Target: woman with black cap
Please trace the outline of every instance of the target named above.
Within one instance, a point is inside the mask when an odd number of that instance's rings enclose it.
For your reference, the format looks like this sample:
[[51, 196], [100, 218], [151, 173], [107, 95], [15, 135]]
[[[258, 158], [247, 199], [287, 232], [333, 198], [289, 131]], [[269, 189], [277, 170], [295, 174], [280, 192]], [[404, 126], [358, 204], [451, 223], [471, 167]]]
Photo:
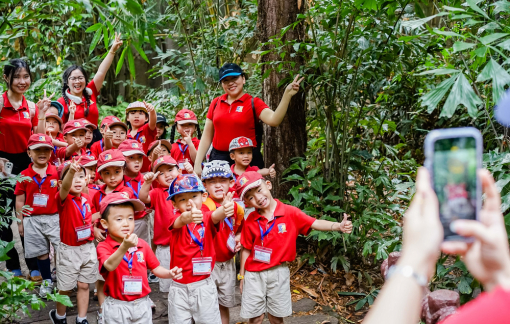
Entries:
[[242, 136], [250, 138], [257, 147], [253, 151], [253, 159], [251, 165], [263, 168], [264, 164], [260, 150], [261, 146], [262, 129], [259, 120], [270, 126], [275, 127], [282, 122], [287, 110], [291, 98], [298, 92], [300, 84], [304, 78], [299, 79], [299, 74], [286, 88], [282, 99], [277, 109], [273, 111], [260, 98], [255, 98], [244, 92], [244, 85], [246, 81], [245, 73], [236, 63], [227, 63], [219, 70], [219, 80], [226, 94], [214, 99], [210, 105], [204, 129], [196, 157], [195, 172], [201, 174], [201, 164], [212, 142], [212, 149], [209, 160], [224, 160], [233, 165], [228, 149], [230, 142], [235, 138]]

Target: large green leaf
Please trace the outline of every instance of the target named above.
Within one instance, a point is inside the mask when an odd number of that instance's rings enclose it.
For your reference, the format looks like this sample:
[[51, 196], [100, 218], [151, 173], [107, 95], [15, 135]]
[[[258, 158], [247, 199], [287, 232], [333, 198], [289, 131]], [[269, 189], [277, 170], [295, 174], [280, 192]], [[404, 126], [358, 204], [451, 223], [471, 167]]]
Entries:
[[422, 101], [422, 105], [428, 107], [427, 112], [430, 113], [434, 110], [445, 95], [452, 86], [457, 78], [457, 75], [456, 75], [440, 83], [437, 87], [426, 94], [420, 99]]
[[124, 60], [126, 52], [128, 48], [128, 46], [126, 46], [122, 52], [120, 57], [117, 63], [115, 74], [118, 75], [122, 67]]
[[473, 47], [477, 45], [473, 43], [468, 43], [460, 41], [458, 41], [453, 44], [453, 52], [456, 53]]
[[444, 105], [440, 116], [443, 117], [444, 116], [449, 118], [452, 117], [458, 105], [462, 104], [467, 107], [468, 113], [471, 117], [475, 118], [478, 110], [477, 106], [483, 103], [481, 100], [475, 93], [471, 85], [463, 73], [460, 73]]
[[447, 12], [442, 12], [435, 15], [430, 16], [425, 18], [414, 20], [403, 21], [401, 24], [402, 27], [410, 28], [411, 29], [415, 29], [421, 26], [431, 20], [439, 16], [442, 16], [450, 14]]
[[436, 28], [434, 28], [433, 31], [433, 33], [446, 36], [457, 37], [465, 38], [466, 36], [450, 31], [443, 31]]
[[487, 45], [499, 39], [508, 35], [510, 35], [507, 33], [495, 33], [479, 38], [479, 40], [482, 44]]
[[434, 75], [440, 75], [451, 74], [460, 72], [459, 70], [453, 69], [441, 68], [443, 69], [438, 69], [428, 70], [420, 73], [414, 74], [417, 76], [433, 74]]
[[510, 51], [510, 39], [508, 39], [496, 45], [497, 46], [508, 51]]
[[129, 12], [130, 12], [135, 15], [140, 15], [144, 13], [144, 12], [141, 6], [138, 2], [137, 0], [126, 0], [125, 3], [125, 5]]
[[85, 32], [88, 33], [96, 31], [104, 25], [100, 23], [97, 23], [93, 25], [88, 28], [87, 28]]
[[127, 46], [128, 50], [127, 49], [128, 62], [129, 70], [131, 75], [133, 79], [136, 77], [134, 59], [132, 51], [131, 46]]
[[485, 18], [489, 19], [488, 15], [482, 10], [477, 6], [477, 2], [479, 1], [473, 0], [467, 0], [467, 4], [468, 4], [470, 8], [484, 16]]
[[500, 65], [492, 58], [486, 65], [482, 71], [477, 77], [476, 82], [482, 82], [487, 81], [492, 79], [493, 101], [497, 103], [505, 91], [504, 86], [510, 84], [510, 74]]
[[89, 48], [89, 55], [92, 54], [92, 53], [96, 46], [101, 36], [102, 30], [102, 28], [99, 28], [96, 32], [93, 38]]
[[494, 6], [494, 14], [497, 14], [503, 11], [510, 13], [510, 2], [506, 1], [499, 1], [495, 3], [490, 6]]

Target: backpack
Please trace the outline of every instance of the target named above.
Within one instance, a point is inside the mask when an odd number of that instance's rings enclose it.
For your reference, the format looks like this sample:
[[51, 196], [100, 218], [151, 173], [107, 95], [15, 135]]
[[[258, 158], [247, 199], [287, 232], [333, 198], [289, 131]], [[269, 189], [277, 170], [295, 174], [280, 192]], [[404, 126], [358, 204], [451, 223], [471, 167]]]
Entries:
[[[29, 108], [30, 114], [30, 118], [32, 119], [35, 115], [36, 108], [36, 104], [34, 102], [27, 100], [27, 103]], [[4, 105], [4, 100], [3, 96], [0, 95], [0, 113], [2, 112]]]

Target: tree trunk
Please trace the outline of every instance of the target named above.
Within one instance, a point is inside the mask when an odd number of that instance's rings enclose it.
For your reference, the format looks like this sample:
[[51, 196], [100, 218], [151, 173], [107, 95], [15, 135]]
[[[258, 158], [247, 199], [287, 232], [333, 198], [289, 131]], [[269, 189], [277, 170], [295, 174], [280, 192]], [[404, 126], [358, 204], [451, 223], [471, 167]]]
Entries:
[[[277, 173], [277, 178], [273, 183], [273, 193], [276, 198], [286, 198], [292, 184], [287, 182], [283, 184], [281, 176], [283, 172], [290, 164], [290, 160], [295, 157], [303, 156], [307, 146], [306, 129], [305, 92], [301, 89], [291, 100], [286, 116], [280, 126], [274, 127], [264, 126], [264, 160], [267, 168], [274, 163]], [[280, 35], [282, 28], [292, 24], [296, 21], [298, 13], [304, 13], [304, 0], [259, 0], [257, 29], [259, 33], [259, 39], [263, 44], [275, 35]], [[267, 78], [263, 80], [262, 98], [272, 109], [276, 109], [280, 102], [287, 83], [278, 88], [279, 82], [290, 75], [283, 73], [277, 73], [274, 69]], [[282, 42], [293, 40], [301, 42], [305, 39], [304, 25], [300, 23], [293, 29], [289, 29], [282, 40]], [[299, 67], [303, 65], [303, 58], [298, 55], [292, 58], [288, 55], [295, 51], [289, 45], [287, 49], [288, 54], [283, 60], [296, 62], [295, 67], [285, 66], [283, 70], [298, 72]], [[273, 53], [262, 56], [261, 62], [269, 62], [282, 61], [278, 53]], [[263, 64], [262, 74], [271, 67]], [[270, 50], [267, 45], [263, 50]]]

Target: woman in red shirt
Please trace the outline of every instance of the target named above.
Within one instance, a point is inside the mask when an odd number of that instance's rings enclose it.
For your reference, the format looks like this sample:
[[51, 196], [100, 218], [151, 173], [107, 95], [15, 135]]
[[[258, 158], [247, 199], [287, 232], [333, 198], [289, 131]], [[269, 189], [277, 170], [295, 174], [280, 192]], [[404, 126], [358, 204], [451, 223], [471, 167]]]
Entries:
[[[69, 120], [69, 106], [72, 100], [77, 107], [74, 115], [74, 119], [79, 119], [84, 118], [97, 127], [99, 118], [99, 113], [97, 105], [97, 100], [105, 78], [106, 74], [112, 63], [116, 52], [124, 44], [120, 38], [121, 34], [116, 33], [114, 41], [108, 54], [100, 65], [92, 81], [88, 82], [88, 76], [85, 70], [80, 66], [74, 65], [66, 69], [63, 75], [62, 97], [57, 100], [64, 106], [64, 113], [62, 117], [64, 124]], [[93, 143], [101, 138], [100, 132], [96, 129], [94, 133]]]
[[233, 63], [227, 63], [219, 70], [219, 80], [226, 94], [214, 99], [210, 105], [204, 129], [196, 157], [195, 172], [200, 175], [202, 170], [201, 164], [211, 144], [213, 148], [209, 160], [224, 160], [233, 165], [228, 149], [230, 142], [235, 138], [243, 136], [250, 138], [257, 147], [253, 151], [252, 164], [263, 169], [264, 165], [257, 137], [261, 137], [261, 130], [255, 130], [259, 120], [270, 126], [276, 127], [282, 122], [287, 110], [291, 97], [298, 92], [300, 84], [304, 78], [298, 80], [298, 74], [292, 83], [288, 85], [279, 105], [275, 111], [271, 110], [260, 98], [255, 98], [244, 92], [244, 85], [246, 81], [245, 74], [239, 66]]

